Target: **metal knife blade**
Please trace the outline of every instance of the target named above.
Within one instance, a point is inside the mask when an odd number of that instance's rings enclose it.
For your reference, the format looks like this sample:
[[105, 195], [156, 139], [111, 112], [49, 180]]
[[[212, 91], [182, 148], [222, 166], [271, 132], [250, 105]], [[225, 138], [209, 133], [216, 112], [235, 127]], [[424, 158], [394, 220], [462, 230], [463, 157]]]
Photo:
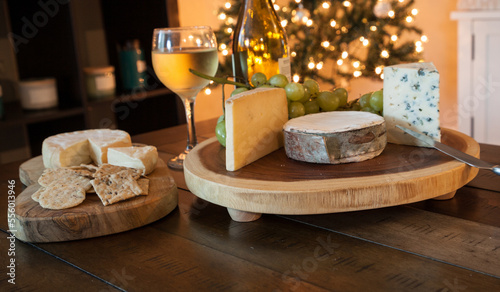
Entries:
[[491, 170], [498, 175], [500, 175], [500, 166], [489, 163], [467, 154], [449, 146], [434, 140], [430, 137], [398, 125], [395, 126], [400, 129], [406, 133], [418, 139], [432, 147], [454, 158], [471, 166], [479, 168], [487, 169]]

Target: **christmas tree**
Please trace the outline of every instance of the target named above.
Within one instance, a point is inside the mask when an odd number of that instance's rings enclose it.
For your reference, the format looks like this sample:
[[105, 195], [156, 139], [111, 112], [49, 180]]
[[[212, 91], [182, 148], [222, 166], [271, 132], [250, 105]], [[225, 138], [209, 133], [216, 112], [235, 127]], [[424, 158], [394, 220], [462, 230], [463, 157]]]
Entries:
[[[339, 87], [339, 80], [348, 80], [362, 76], [370, 78], [383, 79], [383, 67], [390, 65], [418, 61], [422, 59], [423, 44], [427, 39], [420, 29], [413, 25], [414, 19], [418, 12], [413, 6], [415, 0], [348, 0], [344, 1], [330, 0], [292, 0], [280, 7], [277, 1], [273, 1], [274, 7], [281, 19], [281, 23], [287, 33], [291, 52], [293, 81], [301, 82], [307, 77]], [[232, 0], [225, 3], [218, 11], [218, 18], [222, 21], [220, 29], [216, 31], [220, 51], [224, 57], [221, 63], [219, 74], [232, 75], [231, 64], [231, 38], [243, 0]]]

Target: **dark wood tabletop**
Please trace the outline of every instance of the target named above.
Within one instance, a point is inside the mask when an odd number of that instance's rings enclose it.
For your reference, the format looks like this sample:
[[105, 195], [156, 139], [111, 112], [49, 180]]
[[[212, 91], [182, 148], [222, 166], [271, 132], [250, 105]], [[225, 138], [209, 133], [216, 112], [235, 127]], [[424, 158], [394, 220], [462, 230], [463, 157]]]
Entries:
[[[18, 172], [21, 162], [0, 165], [0, 257], [1, 261], [0, 290], [84, 291], [374, 291], [500, 291], [500, 177], [482, 169], [474, 180], [458, 190], [454, 198], [442, 201], [431, 200], [405, 205], [378, 209], [334, 214], [290, 216], [265, 214], [256, 221], [244, 223], [232, 221], [225, 208], [199, 199], [190, 192], [186, 185], [182, 171], [170, 170], [179, 190], [179, 207], [162, 219], [143, 227], [113, 235], [67, 242], [47, 243], [27, 243], [14, 239], [9, 233], [7, 209], [15, 203], [8, 193], [20, 194], [23, 189]], [[133, 142], [157, 145], [161, 159], [167, 161], [183, 150], [186, 143], [186, 127], [183, 125], [135, 136]], [[500, 146], [481, 145], [481, 159], [500, 165]], [[197, 138], [202, 141], [213, 136], [215, 120], [197, 123]]]

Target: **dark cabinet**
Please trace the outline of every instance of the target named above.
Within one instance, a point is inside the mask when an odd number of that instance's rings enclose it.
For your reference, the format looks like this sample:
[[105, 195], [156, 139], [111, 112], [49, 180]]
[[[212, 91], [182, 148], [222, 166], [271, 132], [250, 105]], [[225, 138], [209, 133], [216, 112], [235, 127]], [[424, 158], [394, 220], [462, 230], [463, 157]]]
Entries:
[[[39, 155], [43, 138], [57, 133], [88, 128], [119, 128], [127, 131], [132, 135], [176, 125], [184, 122], [184, 116], [182, 107], [175, 95], [157, 80], [151, 65], [151, 40], [152, 32], [155, 27], [178, 26], [177, 1], [169, 0], [54, 0], [34, 1], [0, 0], [1, 9], [5, 22], [0, 29], [6, 35], [0, 36], [11, 41], [11, 54], [15, 57], [16, 72], [10, 72], [18, 80], [52, 77], [57, 80], [58, 107], [44, 110], [28, 111], [22, 109], [14, 82], [1, 81], [5, 91], [15, 96], [5, 96], [5, 117], [0, 123], [0, 153], [7, 153], [20, 147], [26, 149], [26, 155]], [[144, 88], [126, 91], [122, 89], [119, 56], [119, 45], [128, 40], [138, 40], [144, 53], [146, 65]], [[104, 99], [89, 99], [85, 82], [84, 67], [114, 66], [117, 87], [115, 96]]]

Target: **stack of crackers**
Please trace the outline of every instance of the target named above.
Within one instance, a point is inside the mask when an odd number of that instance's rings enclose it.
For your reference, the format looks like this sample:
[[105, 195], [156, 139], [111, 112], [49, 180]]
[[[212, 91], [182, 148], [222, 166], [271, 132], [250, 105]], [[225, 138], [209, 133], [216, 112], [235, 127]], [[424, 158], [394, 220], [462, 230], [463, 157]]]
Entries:
[[82, 203], [85, 199], [88, 193], [96, 193], [105, 206], [141, 195], [147, 195], [149, 190], [149, 178], [141, 177], [142, 171], [137, 169], [107, 164], [103, 164], [98, 167], [93, 165], [84, 165], [72, 167], [67, 167], [51, 169], [45, 169], [38, 181], [40, 188], [32, 195], [32, 199], [40, 204], [41, 207], [48, 209], [64, 209], [73, 207]]

